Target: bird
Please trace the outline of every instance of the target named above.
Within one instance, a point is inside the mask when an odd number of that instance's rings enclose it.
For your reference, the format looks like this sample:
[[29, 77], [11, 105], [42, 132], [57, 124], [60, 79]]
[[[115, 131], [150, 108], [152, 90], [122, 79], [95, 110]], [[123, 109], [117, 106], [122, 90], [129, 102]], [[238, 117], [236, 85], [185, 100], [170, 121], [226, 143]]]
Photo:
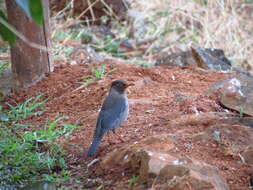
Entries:
[[127, 83], [123, 80], [116, 80], [111, 83], [111, 85], [110, 90], [102, 105], [102, 107], [99, 113], [97, 120], [92, 142], [88, 151], [87, 156], [93, 156], [97, 149], [103, 137], [107, 132], [112, 131], [115, 133], [115, 129], [117, 128], [127, 119], [129, 111], [129, 106], [128, 99], [126, 93], [127, 86], [128, 87], [134, 85], [130, 83]]

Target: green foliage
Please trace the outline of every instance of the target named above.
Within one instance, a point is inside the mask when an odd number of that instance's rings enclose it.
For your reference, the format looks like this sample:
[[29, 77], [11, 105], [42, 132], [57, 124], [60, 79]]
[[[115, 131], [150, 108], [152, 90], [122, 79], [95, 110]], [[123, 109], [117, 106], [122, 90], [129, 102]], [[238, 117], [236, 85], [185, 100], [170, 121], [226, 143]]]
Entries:
[[6, 62], [4, 63], [0, 63], [0, 80], [3, 75], [4, 69], [6, 69], [10, 64], [10, 62]]
[[99, 46], [100, 47], [96, 49], [99, 51], [104, 51], [114, 54], [118, 54], [119, 52], [118, 53], [120, 42], [120, 41], [113, 38], [114, 37], [108, 36], [104, 39], [106, 40], [101, 40]]
[[95, 80], [99, 80], [103, 78], [104, 77], [106, 73], [105, 72], [106, 66], [104, 65], [101, 66], [96, 68], [92, 68], [92, 71], [94, 75], [95, 79]]
[[43, 6], [41, 0], [29, 0], [29, 5], [31, 16], [36, 23], [40, 25], [44, 24], [43, 23]]
[[15, 0], [17, 4], [21, 7], [28, 17], [31, 17], [31, 15], [29, 7], [29, 0]]
[[245, 3], [252, 4], [253, 4], [253, 0], [245, 0]]
[[136, 184], [138, 181], [138, 177], [136, 176], [132, 176], [132, 177], [129, 181], [129, 188], [133, 188], [131, 187]]
[[2, 106], [0, 106], [0, 177], [0, 188], [15, 188], [26, 185], [28, 183], [36, 181], [45, 180], [52, 182], [61, 183], [69, 179], [70, 174], [68, 170], [66, 170], [67, 166], [63, 156], [64, 156], [65, 152], [57, 141], [59, 138], [68, 136], [76, 129], [80, 128], [80, 126], [65, 124], [59, 125], [58, 122], [64, 119], [63, 117], [59, 118], [54, 121], [50, 122], [43, 126], [39, 126], [35, 127], [31, 125], [16, 124], [16, 122], [26, 118], [32, 115], [37, 115], [43, 113], [45, 109], [44, 105], [46, 101], [41, 99], [41, 95], [36, 97], [27, 99], [23, 104], [17, 104], [13, 106], [9, 104], [11, 110], [4, 110]]
[[[43, 6], [41, 0], [16, 0], [16, 3], [23, 9], [27, 16], [33, 19], [37, 24], [42, 25], [44, 16], [43, 15]], [[9, 24], [7, 19], [3, 11], [0, 8], [0, 35], [4, 41], [8, 41], [10, 45], [14, 45], [16, 41], [16, 37], [14, 33], [5, 25], [3, 23]]]
[[101, 65], [100, 67], [94, 68], [92, 69], [93, 75], [95, 79], [95, 80], [99, 80], [107, 76], [111, 73], [115, 71], [117, 69], [113, 69], [106, 72], [106, 65]]
[[101, 66], [94, 68], [92, 68], [92, 75], [90, 76], [84, 76], [83, 75], [82, 80], [85, 82], [82, 84], [87, 85], [95, 81], [101, 80], [103, 78], [107, 76], [111, 73], [115, 71], [116, 69], [117, 68], [113, 69], [112, 69], [108, 71], [106, 71], [106, 65], [101, 65]]
[[205, 6], [208, 4], [208, 0], [195, 0], [193, 1], [202, 5], [206, 5]]
[[34, 181], [42, 179], [40, 174], [50, 174], [60, 169], [65, 169], [66, 165], [65, 161], [63, 157], [64, 153], [63, 149], [57, 144], [55, 142], [61, 132], [61, 129], [54, 129], [54, 133], [50, 128], [50, 124], [41, 129], [37, 132], [34, 130], [30, 132], [17, 132], [13, 133], [13, 131], [7, 127], [2, 126], [0, 129], [0, 164], [0, 179], [7, 185], [21, 185], [25, 184], [29, 180]]
[[32, 18], [37, 24], [42, 25], [43, 23], [43, 6], [41, 0], [16, 0], [16, 3], [23, 9], [27, 16]]
[[[11, 31], [4, 25], [0, 22], [0, 35], [4, 41], [8, 41], [10, 45], [11, 45], [15, 44], [16, 40], [16, 37], [12, 31]], [[8, 21], [5, 15], [1, 9], [0, 10], [0, 20], [3, 22], [7, 22], [8, 24]]]
[[7, 114], [8, 114], [10, 120], [15, 121], [26, 118], [29, 116], [34, 115], [40, 115], [44, 113], [46, 111], [44, 110], [43, 110], [46, 100], [40, 101], [43, 95], [39, 95], [34, 98], [30, 98], [26, 100], [23, 104], [17, 104], [14, 106], [8, 103], [7, 104], [10, 108], [10, 109]]
[[242, 106], [241, 106], [239, 110], [239, 114], [240, 118], [242, 118], [244, 113], [244, 110]]

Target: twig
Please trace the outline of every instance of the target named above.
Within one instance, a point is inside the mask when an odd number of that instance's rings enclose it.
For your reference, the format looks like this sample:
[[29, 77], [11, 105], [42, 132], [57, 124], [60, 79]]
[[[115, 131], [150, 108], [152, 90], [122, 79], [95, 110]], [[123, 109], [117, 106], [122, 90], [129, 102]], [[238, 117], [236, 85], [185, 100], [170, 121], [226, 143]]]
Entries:
[[45, 46], [32, 42], [28, 39], [21, 33], [19, 32], [12, 26], [6, 21], [0, 17], [0, 23], [2, 24], [15, 34], [15, 35], [25, 42], [25, 43], [34, 48], [42, 50], [46, 52], [51, 52], [51, 50], [50, 50]]
[[99, 158], [97, 158], [93, 160], [88, 164], [87, 165], [88, 168], [94, 164], [99, 161]]

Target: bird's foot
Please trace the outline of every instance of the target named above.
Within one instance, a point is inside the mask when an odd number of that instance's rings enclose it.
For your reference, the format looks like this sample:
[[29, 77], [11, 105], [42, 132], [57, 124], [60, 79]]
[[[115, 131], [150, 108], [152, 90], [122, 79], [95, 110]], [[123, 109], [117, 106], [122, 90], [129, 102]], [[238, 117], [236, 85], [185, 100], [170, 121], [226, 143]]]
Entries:
[[116, 137], [117, 136], [121, 143], [124, 143], [125, 141], [121, 136], [115, 133]]

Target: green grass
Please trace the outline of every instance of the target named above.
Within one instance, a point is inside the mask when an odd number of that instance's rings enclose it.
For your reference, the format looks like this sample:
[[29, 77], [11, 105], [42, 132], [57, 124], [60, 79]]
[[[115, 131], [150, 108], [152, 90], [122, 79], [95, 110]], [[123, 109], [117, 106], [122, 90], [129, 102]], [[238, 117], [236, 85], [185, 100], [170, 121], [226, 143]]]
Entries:
[[6, 62], [2, 63], [0, 61], [0, 79], [1, 79], [4, 73], [3, 73], [6, 68], [10, 65], [10, 62]]
[[59, 122], [65, 118], [61, 117], [53, 121], [49, 122], [42, 126], [38, 126], [19, 124], [16, 122], [20, 122], [24, 119], [32, 115], [41, 115], [45, 110], [45, 100], [42, 99], [42, 94], [36, 97], [27, 99], [23, 104], [17, 104], [14, 106], [8, 103], [10, 110], [6, 110], [0, 105], [0, 181], [0, 189], [5, 188], [17, 188], [33, 182], [44, 180], [57, 183], [61, 183], [69, 179], [71, 173], [67, 170], [67, 166], [64, 157], [65, 151], [58, 142], [59, 138], [66, 137], [72, 133], [74, 129], [80, 128], [81, 127], [69, 124], [64, 124], [60, 125]]
[[27, 118], [28, 116], [35, 115], [40, 115], [44, 113], [45, 111], [44, 107], [46, 100], [40, 101], [42, 97], [42, 95], [39, 95], [34, 98], [33, 97], [26, 100], [25, 101], [23, 104], [19, 104], [15, 103], [17, 105], [11, 105], [13, 104], [5, 103], [9, 106], [10, 110], [7, 113], [9, 117], [9, 119], [13, 121], [17, 121], [21, 119]]
[[108, 71], [106, 69], [106, 65], [102, 65], [97, 67], [92, 68], [92, 75], [87, 76], [83, 76], [81, 79], [85, 82], [82, 82], [82, 85], [87, 85], [95, 81], [101, 80], [102, 79], [107, 76], [111, 73], [115, 71], [116, 69], [117, 68], [113, 69], [112, 69]]
[[96, 51], [101, 52], [101, 51], [104, 52], [111, 53], [112, 55], [117, 56], [119, 52], [120, 39], [116, 39], [110, 36], [108, 36], [103, 40], [97, 41], [97, 43], [95, 47], [94, 45]]
[[132, 188], [134, 184], [135, 185], [138, 181], [138, 177], [136, 176], [132, 176], [130, 180], [129, 181], [129, 188]]
[[108, 75], [112, 72], [116, 70], [117, 69], [113, 69], [106, 72], [106, 65], [101, 65], [100, 67], [94, 68], [92, 70], [93, 75], [95, 80], [100, 80]]

